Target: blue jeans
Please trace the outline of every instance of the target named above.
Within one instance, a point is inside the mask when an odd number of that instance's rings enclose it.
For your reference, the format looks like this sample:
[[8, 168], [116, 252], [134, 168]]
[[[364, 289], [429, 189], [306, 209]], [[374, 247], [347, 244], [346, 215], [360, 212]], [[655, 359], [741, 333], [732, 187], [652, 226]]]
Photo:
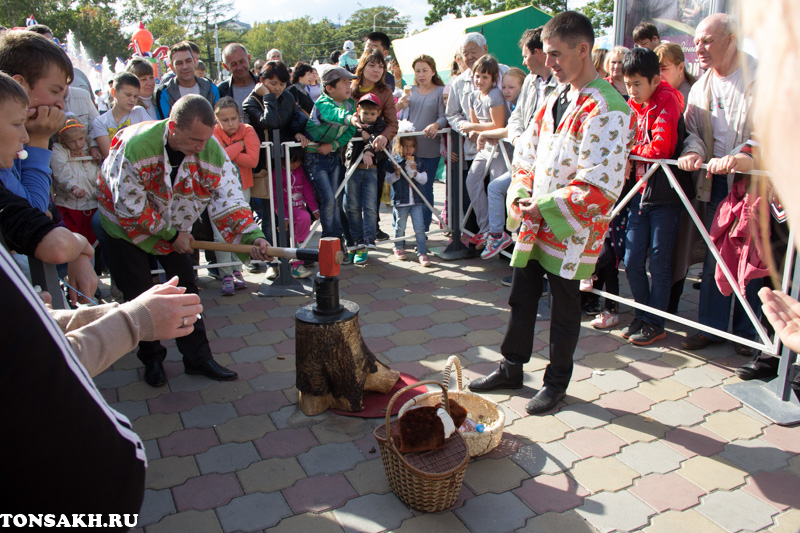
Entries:
[[[634, 196], [630, 203], [630, 212], [627, 225], [625, 263], [628, 280], [635, 301], [660, 310], [666, 310], [669, 300], [672, 283], [671, 276], [671, 260], [682, 209], [680, 205], [664, 205], [648, 207], [640, 207], [641, 193]], [[654, 326], [664, 328], [665, 318], [637, 309], [635, 313], [635, 317]], [[645, 270], [648, 249], [650, 250], [649, 261], [650, 281]]]
[[[424, 204], [414, 204], [403, 206], [394, 206], [393, 211], [394, 225], [394, 238], [402, 238], [405, 234], [408, 216], [410, 215], [416, 239], [418, 255], [427, 254], [425, 230], [424, 225]], [[403, 249], [403, 241], [395, 241], [395, 249], [399, 250]]]
[[[427, 158], [419, 158], [418, 160], [418, 170], [421, 172], [426, 172], [428, 178], [426, 183], [422, 185], [417, 184], [423, 195], [433, 207], [434, 205], [434, 184], [441, 157]], [[433, 217], [433, 213], [427, 206], [423, 204], [423, 218], [426, 232], [429, 231], [431, 222]]]
[[333, 151], [326, 155], [314, 153], [306, 153], [304, 160], [305, 170], [311, 181], [319, 200], [320, 212], [320, 218], [322, 226], [322, 237], [332, 237], [341, 238], [342, 234], [339, 203], [340, 199], [336, 198], [335, 194], [340, 182], [340, 165], [338, 153]]
[[377, 168], [356, 169], [345, 186], [345, 200], [350, 236], [354, 243], [373, 243], [376, 237], [377, 219], [376, 199], [377, 195]]
[[[724, 296], [720, 293], [715, 280], [716, 260], [710, 251], [707, 251], [704, 263], [699, 304], [699, 316], [698, 321], [702, 324], [724, 331], [728, 330], [732, 300], [735, 300], [733, 314], [732, 333], [738, 336], [750, 339], [755, 338], [755, 329], [744, 309], [734, 295]], [[726, 175], [714, 175], [711, 196], [706, 208], [705, 227], [709, 230], [719, 204], [729, 193]], [[757, 294], [763, 284], [763, 279], [754, 279], [749, 282], [745, 290], [746, 299], [754, 310], [757, 317], [761, 317], [761, 304]], [[723, 339], [704, 332], [706, 336], [718, 341]]]
[[507, 172], [493, 181], [490, 182], [487, 189], [488, 207], [488, 218], [489, 222], [488, 231], [491, 233], [498, 234], [503, 232], [506, 222], [506, 195], [511, 183], [511, 173]]

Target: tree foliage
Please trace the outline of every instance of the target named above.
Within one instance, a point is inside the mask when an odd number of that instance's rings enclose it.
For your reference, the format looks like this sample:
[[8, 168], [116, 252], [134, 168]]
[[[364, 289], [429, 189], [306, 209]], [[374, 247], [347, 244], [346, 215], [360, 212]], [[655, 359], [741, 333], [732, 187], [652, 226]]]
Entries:
[[129, 38], [121, 31], [121, 22], [114, 9], [107, 1], [85, 1], [74, 3], [67, 0], [1, 0], [0, 5], [0, 24], [9, 27], [25, 26], [25, 19], [32, 14], [38, 23], [45, 24], [53, 30], [55, 37], [64, 43], [67, 33], [71, 30], [77, 39], [83, 43], [85, 48], [95, 62], [99, 63], [103, 56], [108, 56], [113, 64], [113, 58], [119, 56], [126, 57]]
[[530, 5], [534, 6], [550, 14], [555, 14], [567, 9], [567, 0], [542, 0], [534, 2], [526, 0], [427, 0], [432, 7], [425, 19], [426, 26], [441, 21], [447, 14], [453, 14], [458, 18], [486, 14], [496, 13]]
[[601, 30], [613, 27], [614, 5], [614, 0], [592, 0], [579, 10], [592, 20], [593, 27], [597, 30]]

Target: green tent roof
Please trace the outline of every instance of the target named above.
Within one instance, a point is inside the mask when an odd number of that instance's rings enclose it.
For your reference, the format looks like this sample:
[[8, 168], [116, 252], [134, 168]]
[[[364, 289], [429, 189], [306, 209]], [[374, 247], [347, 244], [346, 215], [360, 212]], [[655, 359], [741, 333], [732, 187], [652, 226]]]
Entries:
[[403, 77], [406, 82], [413, 82], [413, 72], [411, 61], [421, 54], [427, 54], [435, 58], [439, 75], [447, 82], [450, 69], [459, 39], [466, 33], [475, 32], [481, 33], [486, 37], [489, 51], [503, 64], [523, 68], [521, 54], [518, 43], [525, 30], [543, 25], [552, 17], [532, 5], [503, 12], [473, 17], [445, 20], [424, 31], [407, 38], [393, 41], [393, 47], [403, 73]]

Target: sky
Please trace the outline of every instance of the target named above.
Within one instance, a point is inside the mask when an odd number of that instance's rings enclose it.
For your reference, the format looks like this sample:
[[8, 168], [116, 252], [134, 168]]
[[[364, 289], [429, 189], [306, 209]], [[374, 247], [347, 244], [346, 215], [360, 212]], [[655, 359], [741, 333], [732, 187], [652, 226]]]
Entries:
[[[268, 12], [264, 8], [263, 0], [234, 0], [235, 9], [239, 12], [238, 20], [252, 24], [270, 19], [277, 20], [288, 20], [308, 15], [317, 21], [327, 17], [330, 21], [344, 23], [353, 12], [363, 7], [369, 8], [381, 5], [387, 5], [396, 9], [403, 15], [412, 17], [409, 28], [411, 32], [425, 29], [424, 19], [431, 7], [426, 0], [405, 0], [401, 2], [397, 0], [362, 0], [360, 5], [351, 1], [339, 2], [328, 0], [306, 0], [299, 2], [295, 0], [270, 0]], [[587, 0], [569, 0], [569, 7], [573, 8], [585, 4]]]

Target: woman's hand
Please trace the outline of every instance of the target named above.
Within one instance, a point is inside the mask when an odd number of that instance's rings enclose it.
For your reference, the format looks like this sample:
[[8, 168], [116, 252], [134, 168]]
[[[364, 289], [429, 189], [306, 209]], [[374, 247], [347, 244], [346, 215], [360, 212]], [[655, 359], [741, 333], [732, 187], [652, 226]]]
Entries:
[[409, 94], [405, 94], [396, 102], [395, 107], [397, 111], [399, 111], [406, 108], [409, 104], [410, 98]]
[[269, 92], [268, 88], [262, 83], [259, 82], [255, 87], [254, 91], [257, 95], [262, 97], [265, 95]]
[[435, 122], [426, 127], [423, 131], [424, 135], [429, 138], [433, 138], [437, 135], [440, 128], [439, 123]]
[[377, 152], [384, 150], [388, 143], [388, 139], [383, 135], [378, 135], [372, 144]]

